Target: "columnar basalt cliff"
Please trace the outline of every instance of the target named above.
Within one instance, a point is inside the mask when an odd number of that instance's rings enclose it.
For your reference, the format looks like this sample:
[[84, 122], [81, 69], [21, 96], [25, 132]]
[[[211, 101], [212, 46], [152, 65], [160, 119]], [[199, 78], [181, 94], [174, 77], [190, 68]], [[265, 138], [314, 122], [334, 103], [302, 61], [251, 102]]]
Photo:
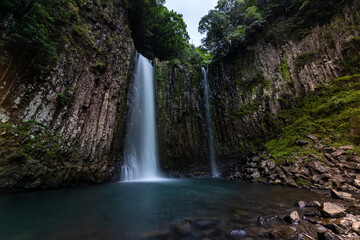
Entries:
[[[74, 184], [107, 182], [118, 178], [122, 155], [126, 114], [126, 106], [135, 50], [131, 38], [123, 1], [109, 1], [88, 1], [69, 8], [73, 16], [70, 22], [65, 24], [66, 44], [59, 54], [59, 58], [50, 72], [31, 78], [23, 74], [24, 65], [20, 67], [11, 61], [0, 66], [0, 187], [15, 188], [59, 187]], [[209, 65], [208, 79], [211, 91], [210, 98], [212, 105], [212, 126], [220, 169], [264, 148], [264, 144], [280, 131], [276, 128], [285, 122], [278, 114], [283, 110], [291, 108], [308, 93], [342, 75], [347, 74], [346, 61], [353, 43], [359, 41], [360, 27], [359, 7], [357, 3], [347, 7], [328, 25], [315, 27], [304, 39], [289, 40], [284, 44], [275, 44], [261, 38], [243, 53]], [[156, 70], [155, 91], [160, 158], [162, 168], [166, 170], [179, 170], [189, 173], [201, 174], [210, 170], [206, 124], [204, 108], [202, 79], [200, 66], [188, 66], [154, 60]]]
[[126, 109], [126, 100], [131, 71], [133, 63], [134, 49], [127, 24], [126, 13], [122, 1], [88, 1], [68, 10], [74, 11], [76, 18], [66, 25], [66, 36], [69, 40], [64, 49], [59, 55], [59, 60], [49, 74], [29, 80], [25, 77], [17, 77], [13, 74], [4, 75], [0, 82], [0, 121], [2, 122], [0, 130], [0, 187], [21, 188], [54, 187], [71, 184], [103, 182], [108, 181], [117, 177], [118, 153], [122, 147], [124, 117]]
[[[223, 167], [231, 163], [240, 161], [244, 157], [263, 149], [265, 143], [275, 135], [279, 133], [278, 129], [279, 125], [283, 125], [285, 120], [278, 117], [281, 111], [292, 107], [309, 92], [313, 92], [317, 87], [328, 84], [334, 79], [346, 73], [343, 63], [347, 56], [347, 50], [353, 39], [359, 35], [359, 11], [357, 3], [353, 5], [345, 7], [342, 12], [330, 23], [324, 26], [318, 26], [312, 29], [311, 33], [301, 40], [290, 40], [284, 44], [275, 44], [259, 39], [255, 46], [248, 50], [243, 55], [233, 56], [226, 60], [219, 61], [209, 66], [209, 83], [212, 90], [211, 96], [214, 134], [217, 151], [218, 159]], [[206, 143], [204, 126], [201, 78], [199, 68], [163, 63], [159, 63], [157, 73], [159, 117], [159, 127], [163, 164], [166, 169], [189, 166], [189, 164], [205, 166], [208, 151]]]
[[206, 158], [208, 150], [206, 136], [206, 129], [204, 115], [204, 109], [201, 72], [199, 67], [175, 65], [168, 62], [155, 62], [156, 72], [156, 91], [158, 111], [158, 126], [160, 150], [163, 168], [167, 170], [185, 170], [189, 172], [202, 170], [209, 171], [209, 164]]
[[213, 108], [214, 122], [217, 148], [220, 159], [233, 159], [259, 150], [264, 143], [277, 133], [277, 124], [283, 124], [282, 120], [276, 117], [281, 111], [291, 107], [308, 92], [313, 91], [319, 86], [326, 85], [339, 76], [346, 73], [342, 64], [347, 55], [347, 49], [352, 40], [359, 36], [359, 13], [358, 4], [344, 8], [343, 13], [339, 15], [328, 25], [315, 27], [309, 35], [300, 40], [292, 40], [283, 45], [274, 45], [260, 39], [252, 50], [247, 51], [245, 55], [236, 57], [210, 66], [209, 79], [214, 96], [213, 103], [216, 107]]

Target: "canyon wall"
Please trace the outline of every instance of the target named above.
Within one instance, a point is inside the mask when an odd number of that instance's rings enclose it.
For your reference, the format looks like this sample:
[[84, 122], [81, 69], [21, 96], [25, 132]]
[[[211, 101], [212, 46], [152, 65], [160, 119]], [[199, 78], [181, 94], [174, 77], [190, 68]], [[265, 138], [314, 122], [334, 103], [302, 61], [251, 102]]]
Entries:
[[[326, 85], [339, 76], [345, 74], [342, 62], [346, 56], [346, 50], [353, 39], [359, 36], [359, 8], [357, 3], [351, 6], [347, 6], [332, 22], [324, 26], [318, 26], [312, 29], [311, 33], [301, 40], [291, 40], [282, 45], [271, 44], [261, 39], [244, 55], [233, 56], [229, 59], [216, 62], [209, 66], [209, 83], [212, 90], [210, 95], [212, 104], [212, 121], [218, 161], [222, 167], [234, 162], [241, 162], [242, 156], [248, 156], [255, 152], [262, 150], [265, 142], [278, 133], [278, 125], [283, 126], [284, 122], [278, 115], [282, 110], [290, 108], [310, 91], [314, 91], [318, 86]], [[159, 114], [158, 118], [160, 143], [164, 168], [182, 169], [188, 172], [195, 172], [200, 169], [209, 171], [210, 165], [206, 159], [208, 150], [205, 127], [202, 80], [200, 67], [183, 66], [169, 63], [157, 63], [157, 81]]]
[[77, 8], [71, 10], [76, 11], [77, 19], [66, 26], [68, 43], [59, 55], [59, 60], [49, 74], [33, 79], [29, 79], [12, 74], [4, 75], [0, 82], [0, 119], [1, 123], [0, 140], [0, 187], [23, 188], [54, 187], [71, 184], [104, 182], [112, 180], [118, 177], [117, 167], [122, 149], [123, 135], [127, 93], [135, 50], [130, 35], [125, 8], [122, 1], [88, 1]]

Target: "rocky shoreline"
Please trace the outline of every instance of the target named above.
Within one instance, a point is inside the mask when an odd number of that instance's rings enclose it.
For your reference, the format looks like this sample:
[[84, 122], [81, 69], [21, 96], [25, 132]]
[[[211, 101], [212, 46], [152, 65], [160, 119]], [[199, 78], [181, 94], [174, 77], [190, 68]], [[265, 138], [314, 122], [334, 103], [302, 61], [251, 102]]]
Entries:
[[295, 203], [293, 208], [289, 208], [286, 212], [279, 212], [279, 214], [271, 216], [259, 216], [256, 223], [252, 223], [248, 226], [237, 223], [235, 216], [241, 216], [238, 209], [233, 209], [233, 215], [227, 219], [219, 218], [189, 218], [170, 223], [162, 229], [148, 232], [141, 235], [140, 239], [144, 240], [167, 239], [240, 239], [245, 240], [266, 239], [289, 240], [353, 240], [360, 239], [360, 211], [359, 198], [355, 197], [348, 193], [333, 190], [324, 192], [326, 196], [322, 197], [323, 202], [315, 201], [306, 202], [301, 200]]
[[[291, 161], [286, 161], [278, 165], [275, 163], [277, 159], [268, 154], [268, 155], [257, 156], [249, 159], [244, 166], [237, 165], [230, 170], [225, 179], [236, 181], [241, 180], [255, 182], [290, 185], [289, 186], [320, 189], [333, 189], [350, 192], [354, 192], [358, 193], [360, 188], [360, 157], [355, 153], [353, 145], [342, 146], [338, 148], [330, 147], [324, 147], [321, 142], [317, 142], [312, 146], [316, 146], [316, 150], [321, 154], [321, 157], [312, 154], [300, 157], [295, 152]], [[296, 144], [307, 144], [306, 140], [299, 140]], [[312, 135], [308, 136], [312, 138], [316, 141], [316, 137]]]

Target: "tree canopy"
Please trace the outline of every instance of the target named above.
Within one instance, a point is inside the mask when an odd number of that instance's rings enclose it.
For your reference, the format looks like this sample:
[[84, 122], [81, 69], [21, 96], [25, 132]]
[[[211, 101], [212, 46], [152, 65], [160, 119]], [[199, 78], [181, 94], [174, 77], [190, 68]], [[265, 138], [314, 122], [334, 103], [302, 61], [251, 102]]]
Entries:
[[164, 6], [165, 0], [134, 0], [129, 2], [128, 6], [130, 23], [133, 37], [137, 50], [147, 57], [152, 58], [157, 57], [162, 60], [168, 60], [176, 58], [184, 58], [188, 44], [189, 37], [186, 28], [187, 27], [181, 15], [173, 11], [170, 11]]
[[202, 18], [199, 24], [199, 33], [206, 33], [206, 37], [202, 41], [204, 47], [212, 53], [217, 58], [227, 56], [230, 52], [244, 50], [250, 45], [255, 42], [257, 37], [268, 38], [264, 40], [273, 40], [282, 41], [286, 38], [290, 38], [295, 37], [300, 38], [305, 36], [310, 32], [310, 28], [317, 24], [323, 24], [330, 20], [333, 15], [337, 13], [343, 4], [353, 0], [320, 0], [316, 1], [302, 0], [219, 0], [215, 9], [210, 11], [207, 15]]

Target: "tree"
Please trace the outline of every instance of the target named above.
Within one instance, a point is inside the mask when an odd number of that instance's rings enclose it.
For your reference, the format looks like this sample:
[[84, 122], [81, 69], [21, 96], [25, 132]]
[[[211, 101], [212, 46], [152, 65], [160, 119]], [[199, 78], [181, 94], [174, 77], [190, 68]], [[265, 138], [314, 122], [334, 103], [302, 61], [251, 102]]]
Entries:
[[129, 15], [132, 34], [137, 50], [147, 57], [150, 58], [158, 57], [162, 60], [168, 60], [176, 58], [184, 58], [184, 52], [186, 52], [187, 44], [189, 37], [186, 29], [186, 25], [181, 15], [173, 11], [170, 11], [164, 6], [165, 0], [134, 0], [129, 3]]

